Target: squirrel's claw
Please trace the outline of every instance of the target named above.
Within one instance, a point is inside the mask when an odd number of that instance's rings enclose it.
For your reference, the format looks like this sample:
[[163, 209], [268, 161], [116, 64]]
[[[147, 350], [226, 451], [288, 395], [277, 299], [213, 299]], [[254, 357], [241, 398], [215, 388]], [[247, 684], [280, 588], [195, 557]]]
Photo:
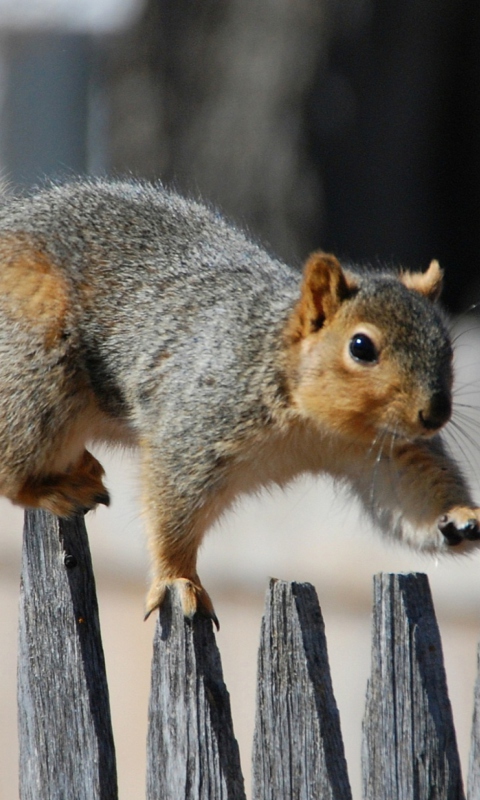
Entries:
[[104, 493], [100, 493], [94, 496], [91, 504], [78, 507], [76, 513], [81, 513], [85, 515], [90, 511], [95, 510], [96, 506], [99, 504], [105, 505], [107, 508], [110, 504], [110, 495], [106, 490]]
[[208, 619], [211, 619], [215, 626], [218, 632], [220, 628], [220, 624], [216, 614], [213, 607], [208, 610], [200, 606], [196, 613], [200, 616], [204, 617]]
[[174, 587], [179, 595], [183, 612], [185, 617], [191, 620], [197, 615], [211, 619], [215, 625], [218, 631], [220, 627], [212, 602], [208, 594], [201, 584], [187, 578], [178, 578], [167, 580], [155, 581], [149, 591], [146, 601], [146, 612], [144, 618], [145, 621], [155, 609], [160, 609], [165, 599], [166, 592], [167, 588]]
[[110, 504], [110, 497], [109, 492], [105, 490], [104, 492], [101, 492], [95, 495], [93, 499], [94, 499], [95, 504], [101, 504], [106, 506], [107, 508]]

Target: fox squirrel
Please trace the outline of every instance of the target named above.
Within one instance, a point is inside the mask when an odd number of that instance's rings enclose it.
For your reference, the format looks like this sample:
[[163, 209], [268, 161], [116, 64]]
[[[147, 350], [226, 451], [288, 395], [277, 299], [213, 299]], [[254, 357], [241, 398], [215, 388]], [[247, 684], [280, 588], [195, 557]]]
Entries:
[[474, 505], [459, 467], [446, 452], [438, 433], [451, 416], [452, 347], [444, 318], [435, 303], [441, 291], [442, 271], [434, 260], [425, 273], [384, 273], [341, 266], [334, 256], [317, 252], [309, 258], [303, 275], [271, 257], [213, 210], [158, 187], [134, 181], [109, 181], [98, 179], [51, 186], [32, 196], [5, 200], [0, 210], [0, 441], [1, 445], [0, 492], [15, 503], [67, 516], [109, 501], [101, 466], [85, 447], [89, 440], [139, 447], [143, 477], [143, 500], [154, 578], [146, 602], [147, 615], [162, 604], [167, 585], [177, 584], [186, 616], [199, 611], [216, 620], [212, 604], [196, 573], [197, 550], [206, 530], [239, 494], [272, 482], [283, 485], [300, 473], [328, 473], [352, 486], [375, 522], [388, 534], [426, 551], [463, 551], [476, 547], [480, 538], [480, 509]]

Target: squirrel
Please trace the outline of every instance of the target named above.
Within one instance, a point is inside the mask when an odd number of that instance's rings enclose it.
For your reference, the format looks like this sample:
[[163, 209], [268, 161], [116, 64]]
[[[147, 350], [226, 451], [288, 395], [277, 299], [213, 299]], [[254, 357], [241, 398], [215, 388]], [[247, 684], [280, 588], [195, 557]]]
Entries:
[[109, 502], [102, 466], [86, 448], [88, 442], [105, 442], [140, 448], [144, 510], [153, 572], [145, 616], [161, 606], [168, 586], [177, 586], [186, 617], [199, 612], [217, 621], [212, 602], [197, 576], [197, 551], [207, 529], [242, 494], [272, 483], [284, 485], [301, 473], [328, 474], [350, 486], [380, 530], [421, 550], [463, 552], [479, 546], [480, 510], [473, 502], [462, 471], [445, 448], [439, 433], [452, 414], [452, 346], [445, 317], [436, 303], [442, 287], [442, 270], [434, 260], [425, 272], [379, 271], [340, 263], [334, 256], [317, 251], [308, 259], [303, 273], [275, 259], [214, 210], [159, 186], [133, 180], [82, 179], [61, 185], [56, 183], [24, 197], [5, 198], [0, 208], [0, 445], [0, 493], [21, 506], [42, 508], [64, 517]]

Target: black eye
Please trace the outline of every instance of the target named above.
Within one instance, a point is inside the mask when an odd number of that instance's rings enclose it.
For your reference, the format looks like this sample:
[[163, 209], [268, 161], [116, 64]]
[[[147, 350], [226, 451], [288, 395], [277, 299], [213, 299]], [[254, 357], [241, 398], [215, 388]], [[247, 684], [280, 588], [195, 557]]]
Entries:
[[372, 363], [376, 362], [378, 359], [378, 352], [373, 342], [366, 334], [358, 333], [353, 336], [349, 344], [349, 350], [352, 357], [357, 361]]

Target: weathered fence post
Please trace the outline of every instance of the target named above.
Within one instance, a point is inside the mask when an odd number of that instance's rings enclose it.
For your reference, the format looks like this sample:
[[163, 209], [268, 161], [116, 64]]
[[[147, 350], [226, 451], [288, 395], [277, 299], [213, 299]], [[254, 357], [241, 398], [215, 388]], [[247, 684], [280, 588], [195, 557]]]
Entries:
[[381, 574], [374, 577], [372, 669], [367, 689], [366, 709], [363, 726], [363, 797], [368, 800], [463, 800], [464, 794], [455, 734], [443, 663], [442, 648], [427, 577], [422, 574]]
[[220, 658], [210, 620], [196, 617], [192, 623], [184, 618], [177, 593], [170, 590], [159, 615], [154, 638], [147, 752], [147, 800], [245, 800], [244, 783], [241, 771], [238, 746], [234, 736], [229, 697], [223, 678]]
[[340, 728], [339, 716], [332, 689], [323, 621], [315, 590], [311, 585], [271, 580], [262, 626], [258, 665], [257, 708], [253, 758], [253, 800], [349, 800], [351, 794]]
[[480, 800], [480, 643], [477, 650], [477, 674], [474, 693], [474, 705], [469, 765], [469, 769], [467, 789], [467, 800]]
[[117, 800], [116, 767], [104, 662], [92, 565], [83, 516], [63, 521], [43, 511], [27, 511], [25, 517], [20, 606], [18, 673], [18, 704], [20, 751], [20, 800]]

